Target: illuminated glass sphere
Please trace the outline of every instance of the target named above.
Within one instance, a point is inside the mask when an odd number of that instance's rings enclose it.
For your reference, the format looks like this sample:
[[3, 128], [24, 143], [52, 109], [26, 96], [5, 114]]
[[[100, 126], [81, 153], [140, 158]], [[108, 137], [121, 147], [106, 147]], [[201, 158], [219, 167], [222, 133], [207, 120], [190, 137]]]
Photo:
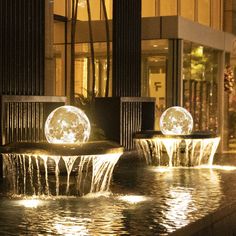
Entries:
[[61, 106], [52, 111], [49, 115], [46, 121], [45, 126], [45, 134], [46, 138], [49, 143], [64, 144], [77, 144], [86, 142], [89, 138], [91, 128], [90, 123], [88, 118], [82, 110], [76, 107], [72, 106]]
[[191, 133], [193, 128], [193, 119], [190, 113], [185, 109], [181, 107], [176, 106], [168, 108], [161, 116], [160, 121], [160, 128], [162, 133], [166, 135], [187, 135]]

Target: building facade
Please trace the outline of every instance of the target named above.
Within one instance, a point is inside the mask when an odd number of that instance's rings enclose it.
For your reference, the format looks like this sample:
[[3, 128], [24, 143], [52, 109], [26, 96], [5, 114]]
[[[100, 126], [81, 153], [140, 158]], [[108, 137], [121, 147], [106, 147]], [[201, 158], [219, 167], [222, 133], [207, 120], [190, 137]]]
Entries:
[[[235, 27], [235, 1], [227, 0], [142, 0], [142, 6], [140, 10], [141, 22], [141, 35], [140, 90], [138, 96], [156, 98], [156, 119], [155, 128], [159, 130], [159, 119], [162, 112], [168, 107], [175, 105], [183, 106], [190, 111], [194, 119], [194, 131], [213, 131], [222, 137], [220, 151], [236, 151], [236, 126], [234, 121], [236, 116], [236, 87], [224, 71], [230, 66], [234, 71], [236, 54]], [[30, 3], [23, 0], [17, 4], [12, 0], [4, 0], [0, 2], [1, 50], [1, 67], [0, 72], [1, 80], [0, 95], [60, 95], [70, 97], [72, 84], [70, 79], [71, 61], [71, 11], [74, 0], [34, 1]], [[112, 80], [114, 69], [112, 71], [112, 42], [113, 12], [116, 0], [105, 0], [109, 28], [111, 59], [107, 64], [107, 43], [105, 14], [101, 0], [90, 0], [92, 24], [93, 43], [95, 56], [95, 93], [97, 97], [104, 97], [107, 92], [110, 97], [114, 96], [114, 91], [115, 84]], [[74, 51], [75, 78], [73, 85], [75, 95], [87, 98], [93, 89], [92, 70], [87, 6], [85, 0], [79, 0], [76, 28]], [[107, 65], [111, 65], [109, 89], [107, 87]]]
[[[233, 17], [235, 5], [234, 1], [186, 0], [142, 0], [141, 43], [142, 47], [141, 56], [141, 97], [156, 97], [156, 117], [155, 128], [159, 130], [159, 119], [162, 112], [168, 107], [175, 105], [183, 106], [190, 111], [194, 119], [194, 131], [212, 131], [222, 136], [220, 151], [236, 150], [234, 144], [236, 136], [236, 130], [233, 120], [236, 111], [235, 102], [235, 85], [232, 91], [227, 90], [224, 77], [225, 68], [229, 64], [234, 70], [235, 62], [234, 56], [235, 50], [234, 21]], [[54, 95], [65, 95], [69, 93], [69, 71], [68, 67], [69, 61], [68, 57], [70, 38], [68, 37], [71, 2], [56, 0], [53, 7], [54, 15], [54, 50], [53, 55], [55, 67], [54, 80]], [[86, 1], [79, 1], [78, 10], [78, 19], [75, 51], [76, 55], [75, 62], [75, 93], [86, 96], [91, 88], [91, 59], [88, 42], [89, 42], [87, 26], [88, 16], [87, 12]], [[91, 13], [93, 22], [96, 74], [96, 96], [105, 96], [106, 74], [107, 63], [106, 58], [106, 35], [104, 25], [104, 16], [100, 0], [93, 0], [91, 4]], [[110, 37], [112, 40], [112, 10], [113, 4], [111, 0], [105, 1], [110, 28]], [[112, 96], [112, 81], [109, 90], [109, 96]]]

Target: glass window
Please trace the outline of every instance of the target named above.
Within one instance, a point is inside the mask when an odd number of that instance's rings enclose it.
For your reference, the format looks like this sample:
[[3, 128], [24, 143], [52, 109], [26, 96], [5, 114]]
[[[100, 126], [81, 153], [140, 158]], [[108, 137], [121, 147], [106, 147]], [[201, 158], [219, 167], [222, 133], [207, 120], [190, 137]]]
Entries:
[[[236, 150], [236, 85], [234, 84], [232, 88], [232, 93], [231, 91], [228, 95], [229, 100], [228, 107], [228, 125], [227, 129], [228, 135], [228, 148], [232, 150]], [[234, 71], [234, 75], [236, 73], [235, 69]]]
[[151, 17], [156, 15], [156, 10], [155, 12], [156, 6], [156, 0], [142, 0], [142, 17]]
[[151, 97], [156, 97], [156, 104], [155, 125], [155, 129], [159, 130], [159, 120], [162, 113], [166, 107], [166, 68], [168, 49], [168, 40], [143, 40], [142, 43], [142, 92], [142, 96]]
[[87, 97], [87, 96], [88, 87], [87, 89], [88, 84], [88, 58], [76, 58], [75, 61], [75, 94], [77, 95], [79, 94], [85, 96], [83, 97]]
[[183, 104], [185, 108], [189, 110], [193, 117], [194, 121], [194, 131], [212, 131], [217, 132], [218, 125], [217, 108], [217, 95], [218, 87], [217, 78], [219, 77], [219, 73], [218, 69], [219, 65], [219, 51], [215, 50], [211, 48], [198, 45], [194, 44], [190, 42], [184, 42], [183, 73]]
[[222, 29], [221, 24], [222, 26], [222, 15], [221, 10], [222, 12], [221, 5], [221, 0], [215, 0], [213, 1], [212, 2], [212, 12], [214, 12], [214, 14], [212, 14], [212, 27], [215, 29], [220, 30]]
[[54, 7], [54, 14], [60, 15], [62, 16], [66, 16], [66, 0], [55, 0], [53, 1]]
[[180, 15], [183, 17], [194, 21], [195, 17], [194, 18], [195, 7], [195, 3], [194, 5], [195, 1], [193, 0], [179, 0], [180, 2]]
[[113, 0], [105, 0], [105, 2], [107, 13], [108, 19], [112, 19], [113, 4]]
[[61, 96], [61, 95], [65, 95], [65, 22], [55, 21], [54, 22], [54, 49], [53, 47], [54, 53], [54, 63], [55, 69], [54, 74], [55, 78], [54, 81], [52, 81], [54, 89], [54, 95]]
[[177, 0], [160, 0], [160, 16], [176, 15], [177, 15]]
[[198, 0], [197, 2], [198, 6], [197, 4], [198, 19], [198, 22], [205, 25], [210, 26], [210, 0]]
[[236, 85], [235, 81], [236, 69], [234, 65], [235, 65], [235, 59], [228, 53], [226, 53], [225, 56], [224, 80], [224, 97], [227, 99], [225, 100], [229, 103], [225, 107], [224, 115], [226, 123], [225, 128], [226, 128], [224, 132], [225, 136], [226, 144], [225, 146], [226, 150], [236, 150]]
[[[82, 44], [76, 44], [75, 49], [76, 58], [75, 59], [75, 91], [76, 95], [83, 95], [84, 97], [88, 97], [92, 90], [92, 74], [91, 57], [89, 49], [89, 44], [84, 43]], [[103, 97], [105, 96], [107, 76], [107, 71], [106, 48], [106, 43], [94, 43], [95, 59], [95, 92], [96, 96]], [[111, 78], [112, 72], [110, 68], [109, 95], [111, 97], [112, 89], [112, 83]], [[111, 67], [111, 61], [110, 64]]]
[[[90, 4], [91, 16], [92, 20], [100, 20], [101, 18], [101, 7], [100, 1], [94, 0], [89, 0]], [[88, 16], [86, 0], [80, 0], [78, 6], [78, 10], [77, 19], [79, 20], [86, 21], [88, 20]]]

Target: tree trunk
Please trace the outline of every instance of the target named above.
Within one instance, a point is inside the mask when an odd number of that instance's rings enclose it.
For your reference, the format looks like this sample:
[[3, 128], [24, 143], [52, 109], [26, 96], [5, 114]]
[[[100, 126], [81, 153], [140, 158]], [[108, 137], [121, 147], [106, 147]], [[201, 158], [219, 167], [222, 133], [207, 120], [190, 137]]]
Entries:
[[92, 102], [94, 101], [95, 97], [95, 81], [96, 83], [95, 78], [95, 58], [93, 40], [92, 24], [91, 15], [90, 4], [89, 0], [87, 0], [87, 8], [88, 16], [89, 32], [90, 45], [91, 55], [92, 72]]
[[108, 97], [109, 93], [109, 89], [110, 75], [110, 41], [109, 24], [108, 19], [106, 6], [105, 4], [105, 0], [101, 0], [103, 10], [105, 21], [106, 37], [107, 54], [107, 69], [106, 73], [107, 75], [106, 86], [105, 93], [105, 97]]
[[77, 19], [78, 1], [80, 0], [72, 0], [72, 10], [71, 27], [71, 63], [70, 80], [70, 103], [72, 106], [75, 102], [75, 42], [76, 24]]

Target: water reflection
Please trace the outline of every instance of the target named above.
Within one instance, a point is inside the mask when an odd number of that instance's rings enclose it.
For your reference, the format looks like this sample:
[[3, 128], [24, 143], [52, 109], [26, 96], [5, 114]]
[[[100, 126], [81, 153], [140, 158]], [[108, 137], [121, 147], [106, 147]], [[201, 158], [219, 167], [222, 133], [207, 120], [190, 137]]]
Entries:
[[208, 214], [233, 199], [236, 193], [236, 179], [235, 170], [231, 170], [227, 171], [218, 169], [194, 168], [156, 168], [152, 167], [144, 168], [136, 168], [122, 167], [114, 176], [112, 187], [112, 193], [91, 194], [83, 197], [67, 197], [15, 199], [2, 198], [0, 202], [0, 235], [41, 235], [130, 235], [165, 235]]
[[180, 188], [176, 187], [178, 188], [171, 188], [168, 193], [169, 197], [166, 201], [166, 205], [168, 206], [168, 210], [165, 212], [162, 224], [166, 227], [168, 228], [169, 222], [175, 222], [177, 228], [178, 228], [189, 223], [190, 219], [188, 218], [188, 214], [192, 212], [197, 210], [193, 201], [192, 200], [192, 196], [191, 192], [186, 189]]
[[56, 218], [55, 221], [54, 228], [59, 235], [72, 236], [85, 236], [90, 235], [88, 230], [86, 226], [86, 219], [83, 219], [75, 217], [64, 217], [62, 218]]
[[[176, 229], [188, 224], [196, 218], [196, 219], [207, 214], [210, 211], [218, 208], [221, 200], [222, 194], [219, 175], [211, 169], [180, 168], [173, 168], [172, 171], [167, 172], [163, 175], [157, 174], [156, 176], [156, 180], [163, 179], [163, 183], [167, 181], [167, 182], [171, 183], [167, 189], [166, 187], [167, 192], [165, 200], [166, 207], [166, 211], [163, 212], [162, 223], [167, 229], [169, 233]], [[207, 201], [210, 197], [211, 201]], [[181, 173], [184, 172], [184, 175]], [[174, 228], [173, 225], [173, 221], [174, 223]]]

